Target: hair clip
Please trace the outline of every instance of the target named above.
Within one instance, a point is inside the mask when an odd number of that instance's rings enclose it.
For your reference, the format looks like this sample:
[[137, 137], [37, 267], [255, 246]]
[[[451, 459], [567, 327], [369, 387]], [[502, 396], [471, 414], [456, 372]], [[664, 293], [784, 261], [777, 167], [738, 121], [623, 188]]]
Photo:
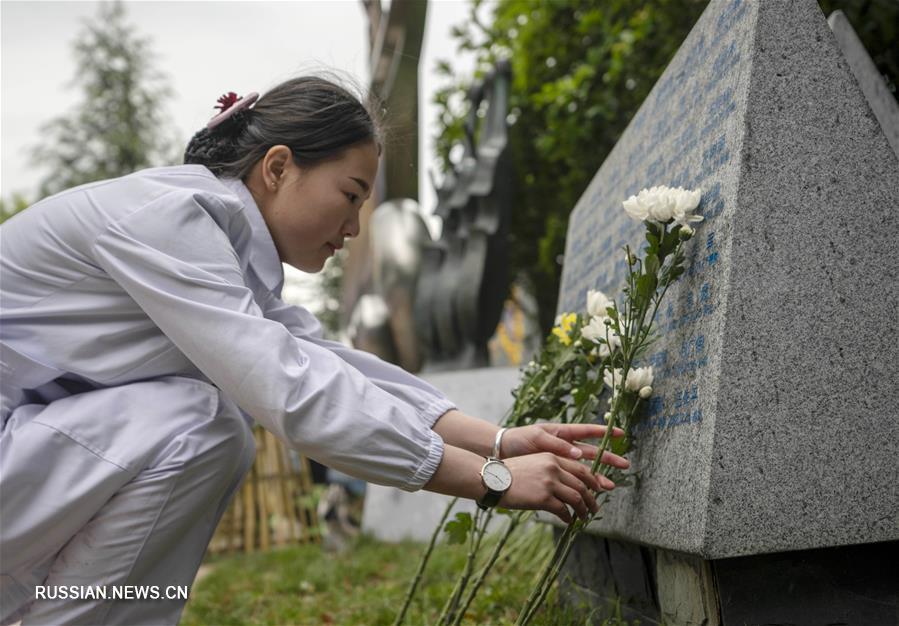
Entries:
[[259, 94], [255, 92], [251, 92], [242, 98], [238, 98], [236, 93], [232, 92], [228, 92], [219, 98], [217, 108], [221, 108], [221, 112], [212, 118], [207, 124], [206, 128], [211, 130], [238, 112], [246, 109], [252, 105], [258, 99]]
[[217, 100], [218, 104], [213, 108], [219, 108], [221, 113], [225, 111], [239, 100], [239, 98], [235, 92], [229, 92], [224, 94]]

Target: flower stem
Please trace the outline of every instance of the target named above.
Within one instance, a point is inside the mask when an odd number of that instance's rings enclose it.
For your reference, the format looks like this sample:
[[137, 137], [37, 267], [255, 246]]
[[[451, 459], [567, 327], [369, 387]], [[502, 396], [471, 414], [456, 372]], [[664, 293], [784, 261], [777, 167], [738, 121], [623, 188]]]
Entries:
[[437, 624], [448, 626], [455, 623], [461, 597], [468, 583], [480, 545], [493, 512], [489, 509], [484, 516], [479, 508], [475, 513], [474, 521], [469, 542], [469, 551], [463, 571], [456, 585], [452, 594], [445, 605]]
[[569, 524], [557, 542], [554, 551], [552, 555], [543, 568], [539, 580], [532, 590], [521, 611], [516, 622], [516, 626], [522, 626], [528, 623], [530, 616], [533, 612], [536, 601], [545, 585], [556, 560], [563, 549], [568, 537], [572, 530], [572, 524]]
[[[544, 600], [550, 588], [561, 570], [562, 565], [567, 557], [574, 537], [585, 525], [581, 520], [573, 519], [568, 525], [556, 545], [556, 549], [542, 571], [539, 581], [532, 591], [519, 615], [516, 626], [524, 626], [529, 623]], [[607, 424], [606, 431], [598, 448], [597, 456], [594, 460], [591, 471], [595, 474], [602, 463], [602, 456], [609, 446], [624, 393], [623, 388], [616, 397], [611, 417]], [[627, 372], [630, 367], [630, 359], [627, 358], [623, 371], [623, 379], [617, 383], [623, 385]]]
[[527, 615], [523, 625], [524, 626], [531, 620], [542, 605], [552, 586], [561, 571], [561, 569], [574, 543], [574, 540], [580, 531], [574, 531], [566, 539], [565, 544], [556, 561], [545, 583], [531, 609]]
[[[627, 390], [628, 375], [636, 360], [642, 356], [652, 334], [652, 326], [668, 289], [683, 271], [683, 240], [679, 239], [671, 253], [670, 262], [663, 274], [661, 267], [668, 255], [663, 253], [670, 246], [666, 224], [657, 224], [647, 221], [645, 226], [653, 236], [648, 238], [657, 255], [650, 264], [638, 259], [633, 262], [629, 246], [625, 246], [627, 257], [627, 285], [621, 310], [613, 318], [621, 349], [618, 355], [612, 352], [608, 328], [606, 332], [606, 343], [609, 348], [608, 366], [611, 371], [612, 398], [607, 427], [592, 465], [592, 473], [610, 476], [614, 468], [602, 462], [603, 455], [610, 447], [613, 429], [619, 422], [627, 435], [641, 403], [638, 390]], [[559, 575], [578, 534], [595, 519], [596, 513], [591, 513], [583, 520], [573, 518], [559, 538], [552, 555], [542, 569], [538, 580], [518, 616], [515, 626], [525, 626], [533, 619]], [[597, 497], [597, 510], [609, 499], [608, 493], [604, 493], [601, 499]], [[617, 374], [614, 365], [623, 365]]]
[[507, 541], [527, 514], [519, 512], [511, 516], [508, 524], [503, 534], [497, 543], [487, 562], [478, 573], [457, 615], [454, 626], [460, 624], [462, 618], [477, 594], [486, 577], [497, 560]]
[[441, 518], [432, 534], [428, 546], [419, 563], [416, 573], [407, 590], [403, 605], [400, 611], [394, 621], [394, 626], [399, 626], [403, 623], [404, 619], [418, 586], [423, 578], [423, 574], [435, 546], [440, 533], [451, 511], [458, 501], [458, 497], [451, 500], [446, 507]]

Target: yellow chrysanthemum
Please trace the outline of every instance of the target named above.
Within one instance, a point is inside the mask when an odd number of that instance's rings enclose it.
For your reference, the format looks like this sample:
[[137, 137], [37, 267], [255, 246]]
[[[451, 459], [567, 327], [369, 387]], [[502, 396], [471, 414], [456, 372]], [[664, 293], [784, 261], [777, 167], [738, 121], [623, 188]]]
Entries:
[[552, 333], [559, 338], [559, 339], [564, 345], [568, 345], [571, 343], [571, 339], [560, 327], [555, 327], [552, 329]]
[[561, 315], [560, 325], [552, 329], [552, 333], [559, 338], [562, 343], [567, 346], [572, 342], [569, 332], [570, 333], [577, 318], [577, 313], [570, 313]]

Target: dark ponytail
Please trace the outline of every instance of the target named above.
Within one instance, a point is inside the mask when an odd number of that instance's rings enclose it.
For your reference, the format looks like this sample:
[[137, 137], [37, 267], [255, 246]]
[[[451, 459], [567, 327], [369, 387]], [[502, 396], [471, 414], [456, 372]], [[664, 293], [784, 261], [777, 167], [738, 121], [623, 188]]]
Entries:
[[184, 157], [184, 164], [202, 164], [218, 176], [244, 179], [272, 146], [285, 145], [291, 149], [294, 160], [300, 167], [308, 167], [339, 156], [349, 147], [369, 141], [381, 145], [380, 129], [373, 104], [366, 106], [361, 99], [335, 81], [315, 76], [306, 76], [285, 81], [266, 93], [251, 108], [240, 111], [212, 129], [204, 128], [195, 134], [188, 144]]

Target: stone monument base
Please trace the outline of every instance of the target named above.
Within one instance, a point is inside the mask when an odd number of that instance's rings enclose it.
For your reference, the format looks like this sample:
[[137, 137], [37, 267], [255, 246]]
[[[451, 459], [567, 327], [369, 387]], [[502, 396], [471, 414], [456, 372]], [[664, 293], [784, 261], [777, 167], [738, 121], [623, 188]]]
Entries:
[[668, 626], [835, 625], [856, 626], [895, 626], [899, 619], [899, 542], [886, 542], [757, 555], [711, 560], [584, 533], [578, 537], [560, 576], [561, 601], [565, 606], [591, 614], [596, 621], [618, 608], [623, 619], [644, 624], [662, 623]]

